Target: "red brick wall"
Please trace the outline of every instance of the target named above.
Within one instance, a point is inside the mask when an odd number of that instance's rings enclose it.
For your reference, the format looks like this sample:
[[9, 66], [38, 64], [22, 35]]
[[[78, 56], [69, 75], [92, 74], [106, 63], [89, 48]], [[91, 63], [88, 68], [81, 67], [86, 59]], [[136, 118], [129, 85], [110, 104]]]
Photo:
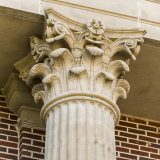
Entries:
[[7, 160], [11, 159], [14, 160], [18, 160], [18, 135], [16, 130], [14, 124], [17, 123], [17, 116], [7, 108], [7, 106], [5, 102], [5, 98], [0, 91], [0, 160]]
[[156, 160], [160, 159], [160, 122], [157, 122], [143, 119], [135, 118], [131, 116], [128, 116], [122, 115], [119, 124], [115, 129], [116, 139], [117, 160]]
[[20, 145], [20, 160], [44, 160], [44, 156], [45, 142], [45, 131], [37, 129], [32, 128], [22, 127], [20, 131], [20, 142], [19, 147]]

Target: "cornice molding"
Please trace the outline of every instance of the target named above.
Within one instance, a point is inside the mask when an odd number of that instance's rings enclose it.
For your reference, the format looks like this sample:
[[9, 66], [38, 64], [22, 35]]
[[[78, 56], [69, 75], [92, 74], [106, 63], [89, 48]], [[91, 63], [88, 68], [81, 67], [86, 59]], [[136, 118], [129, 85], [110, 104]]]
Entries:
[[[123, 14], [112, 12], [104, 10], [99, 9], [86, 6], [75, 4], [67, 2], [65, 2], [58, 0], [60, 1], [54, 0], [42, 0], [42, 1], [51, 3], [65, 6], [74, 8], [88, 11], [102, 14], [106, 15], [120, 18], [129, 20], [133, 21], [138, 22], [138, 17], [131, 16]], [[140, 23], [143, 23], [151, 25], [158, 26], [158, 27], [160, 26], [160, 22], [150, 21], [152, 20], [141, 19], [140, 17]], [[158, 0], [145, 0], [148, 1], [156, 3], [160, 3], [160, 1]], [[118, 29], [116, 30], [120, 30], [122, 29]]]
[[160, 0], [145, 0], [147, 1], [155, 3], [160, 3]]
[[[70, 17], [66, 17], [66, 16], [54, 10], [53, 8], [49, 7], [47, 8], [45, 8], [45, 12], [47, 16], [47, 18], [55, 17], [54, 18], [55, 23], [57, 21], [62, 23], [67, 24], [67, 25], [70, 29], [79, 31], [80, 32], [85, 31], [87, 28], [86, 24], [83, 23], [75, 19]], [[105, 35], [109, 38], [119, 38], [123, 36], [125, 37], [130, 36], [134, 37], [132, 38], [142, 37], [147, 33], [145, 29], [141, 28], [124, 29], [119, 28], [118, 30], [118, 28], [114, 29], [109, 28], [105, 28], [104, 35]]]

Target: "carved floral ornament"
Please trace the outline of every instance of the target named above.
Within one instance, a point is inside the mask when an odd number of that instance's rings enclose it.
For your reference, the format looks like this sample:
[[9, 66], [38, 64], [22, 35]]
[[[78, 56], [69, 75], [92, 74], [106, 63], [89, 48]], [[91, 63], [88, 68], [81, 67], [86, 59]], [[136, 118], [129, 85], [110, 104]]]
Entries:
[[[95, 92], [100, 94], [116, 102], [119, 97], [126, 98], [128, 93], [130, 89], [130, 86], [128, 82], [122, 78], [125, 73], [129, 71], [129, 60], [131, 59], [135, 60], [140, 50], [140, 44], [143, 43], [143, 38], [137, 38], [125, 37], [112, 41], [104, 36], [105, 25], [99, 20], [95, 19], [89, 20], [87, 26], [87, 30], [81, 33], [70, 30], [67, 26], [59, 22], [55, 22], [54, 20], [48, 19], [47, 21], [46, 38], [46, 42], [36, 37], [31, 37], [31, 51], [35, 64], [31, 69], [27, 76], [26, 81], [28, 86], [32, 87], [32, 94], [34, 97], [36, 103], [41, 100], [45, 103], [52, 98], [56, 96], [66, 92], [79, 91], [86, 91]], [[40, 78], [41, 82], [37, 81], [37, 77]]]

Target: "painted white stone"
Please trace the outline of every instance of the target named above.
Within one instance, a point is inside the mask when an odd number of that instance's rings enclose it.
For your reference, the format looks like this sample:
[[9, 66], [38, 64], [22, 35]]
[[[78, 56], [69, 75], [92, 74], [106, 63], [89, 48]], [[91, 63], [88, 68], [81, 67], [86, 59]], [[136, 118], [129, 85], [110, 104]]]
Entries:
[[36, 13], [40, 14], [40, 4], [41, 0], [26, 0], [28, 1], [24, 0], [13, 0], [15, 1], [11, 0], [0, 0], [0, 5], [3, 6], [16, 9], [25, 11], [29, 12]]

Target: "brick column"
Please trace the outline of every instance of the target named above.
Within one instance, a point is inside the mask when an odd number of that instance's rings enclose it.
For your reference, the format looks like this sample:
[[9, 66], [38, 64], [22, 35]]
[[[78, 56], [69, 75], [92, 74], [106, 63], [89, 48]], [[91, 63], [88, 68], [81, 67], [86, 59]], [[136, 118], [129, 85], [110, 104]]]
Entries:
[[39, 113], [40, 115], [40, 111], [41, 110], [28, 107], [26, 107], [22, 106], [19, 111], [19, 116], [20, 116], [18, 125], [19, 129], [19, 160], [44, 160], [44, 156], [45, 140], [45, 127], [41, 124]]
[[18, 160], [18, 135], [17, 131], [15, 127], [15, 125], [17, 122], [17, 116], [11, 111], [8, 108], [5, 101], [5, 97], [0, 90], [0, 159], [3, 160], [11, 159], [14, 160]]

